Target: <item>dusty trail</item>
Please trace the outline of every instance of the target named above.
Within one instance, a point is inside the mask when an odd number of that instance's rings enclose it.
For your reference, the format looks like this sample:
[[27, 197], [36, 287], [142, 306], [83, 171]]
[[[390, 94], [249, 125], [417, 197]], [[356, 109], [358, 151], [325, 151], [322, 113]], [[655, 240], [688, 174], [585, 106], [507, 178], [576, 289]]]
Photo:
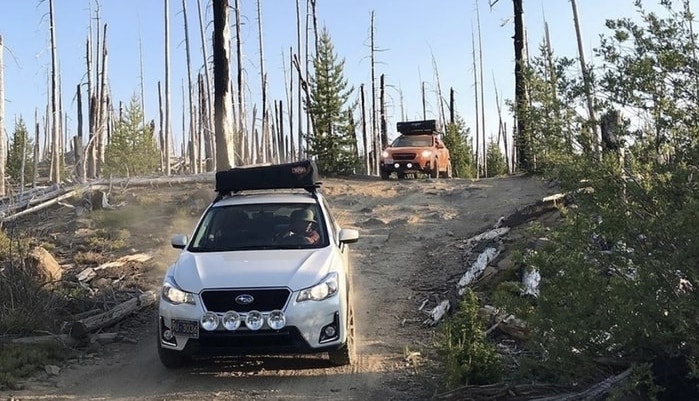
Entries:
[[[422, 384], [423, 377], [416, 377], [405, 355], [410, 352], [424, 352], [431, 347], [432, 329], [423, 326], [425, 313], [417, 310], [426, 299], [426, 309], [434, 306], [434, 294], [444, 290], [446, 281], [464, 272], [456, 245], [463, 239], [492, 226], [499, 217], [538, 200], [554, 190], [535, 178], [521, 176], [474, 181], [462, 179], [383, 181], [376, 179], [326, 179], [322, 191], [330, 202], [341, 225], [359, 228], [361, 239], [352, 248], [359, 360], [353, 367], [331, 368], [321, 355], [274, 358], [234, 358], [202, 362], [190, 368], [174, 371], [165, 369], [158, 361], [155, 345], [155, 311], [151, 310], [138, 314], [133, 332], [136, 343], [117, 343], [103, 346], [96, 355], [65, 367], [58, 376], [30, 383], [25, 391], [0, 392], [0, 399], [43, 400], [156, 400], [167, 399], [192, 400], [426, 400], [434, 390]], [[175, 250], [167, 246], [171, 233], [189, 231], [196, 220], [195, 216], [180, 216], [173, 221], [171, 216], [150, 216], [162, 222], [147, 221], [134, 228], [134, 235], [146, 238], [162, 235], [159, 247], [138, 250], [153, 253], [158, 261], [146, 279], [157, 289], [167, 262], [174, 258]], [[181, 197], [192, 193], [192, 189], [183, 187]], [[212, 194], [209, 190], [203, 190], [204, 198]]]

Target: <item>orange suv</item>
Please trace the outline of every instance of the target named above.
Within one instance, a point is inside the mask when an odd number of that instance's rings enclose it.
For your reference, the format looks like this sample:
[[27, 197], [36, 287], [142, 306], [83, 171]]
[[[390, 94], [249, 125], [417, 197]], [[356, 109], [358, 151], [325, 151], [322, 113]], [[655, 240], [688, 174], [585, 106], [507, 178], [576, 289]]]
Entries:
[[394, 171], [398, 179], [405, 179], [407, 175], [426, 174], [433, 178], [441, 177], [446, 178], [452, 178], [452, 169], [449, 151], [444, 144], [441, 138], [441, 133], [437, 129], [435, 120], [424, 120], [420, 121], [397, 122], [397, 130], [401, 135], [383, 151], [380, 160], [380, 177], [387, 180]]

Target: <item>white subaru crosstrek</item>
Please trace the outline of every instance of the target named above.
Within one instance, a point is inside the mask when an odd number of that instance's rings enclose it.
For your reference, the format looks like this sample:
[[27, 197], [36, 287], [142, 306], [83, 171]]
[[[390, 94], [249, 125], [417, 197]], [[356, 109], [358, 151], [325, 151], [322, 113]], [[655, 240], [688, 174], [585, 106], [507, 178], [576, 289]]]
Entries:
[[166, 272], [159, 301], [157, 349], [161, 362], [170, 369], [185, 365], [195, 356], [247, 355], [327, 352], [331, 365], [350, 365], [354, 357], [354, 319], [352, 307], [351, 276], [348, 244], [359, 240], [358, 230], [339, 227], [321, 193], [314, 161], [307, 160], [288, 164], [230, 169], [216, 173], [216, 197], [201, 216], [191, 237], [180, 233], [172, 238], [171, 245], [183, 251]]

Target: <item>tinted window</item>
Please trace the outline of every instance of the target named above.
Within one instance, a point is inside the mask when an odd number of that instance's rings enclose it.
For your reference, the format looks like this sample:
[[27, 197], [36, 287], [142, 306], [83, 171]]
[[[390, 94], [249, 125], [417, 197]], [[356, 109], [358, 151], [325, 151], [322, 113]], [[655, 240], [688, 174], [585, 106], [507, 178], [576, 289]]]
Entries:
[[[317, 204], [298, 203], [284, 204], [270, 204], [238, 205], [214, 207], [209, 208], [195, 232], [189, 250], [193, 252], [227, 251], [244, 250], [316, 248], [328, 245], [327, 233], [320, 210]], [[293, 239], [287, 238], [282, 239], [282, 235], [300, 231], [293, 228], [292, 216], [305, 216], [305, 221], [312, 215], [312, 221], [308, 221], [308, 227], [316, 232], [317, 236], [311, 233], [300, 235]], [[304, 235], [312, 239], [312, 244], [304, 240]]]

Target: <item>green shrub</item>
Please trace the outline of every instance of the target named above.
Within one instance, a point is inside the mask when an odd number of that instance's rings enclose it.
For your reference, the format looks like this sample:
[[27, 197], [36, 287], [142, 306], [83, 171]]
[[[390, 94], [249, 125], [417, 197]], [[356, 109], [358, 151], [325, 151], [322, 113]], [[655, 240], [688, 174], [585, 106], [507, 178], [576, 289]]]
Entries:
[[477, 297], [468, 287], [455, 313], [444, 323], [441, 335], [436, 340], [435, 348], [440, 356], [445, 369], [446, 380], [449, 386], [454, 387], [462, 385], [475, 385], [493, 383], [500, 379], [502, 372], [501, 356], [497, 352], [495, 346], [487, 341], [482, 326], [483, 322], [478, 315], [480, 307]]

